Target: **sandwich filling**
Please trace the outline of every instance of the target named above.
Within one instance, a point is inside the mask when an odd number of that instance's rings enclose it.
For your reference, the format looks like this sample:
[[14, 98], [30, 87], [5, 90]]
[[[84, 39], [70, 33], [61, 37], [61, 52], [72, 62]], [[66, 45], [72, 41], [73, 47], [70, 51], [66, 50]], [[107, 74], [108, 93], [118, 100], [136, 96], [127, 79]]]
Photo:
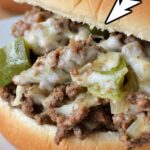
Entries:
[[[47, 124], [57, 126], [57, 132], [54, 140], [57, 145], [66, 137], [73, 135], [83, 140], [88, 136], [97, 132], [120, 132], [120, 140], [126, 143], [127, 149], [131, 149], [140, 144], [150, 143], [150, 43], [139, 39], [133, 36], [129, 36], [119, 33], [109, 33], [106, 31], [101, 31], [95, 28], [91, 29], [86, 25], [78, 23], [38, 8], [34, 8], [25, 14], [24, 19], [20, 20], [13, 26], [12, 31], [13, 35], [17, 38], [17, 42], [0, 50], [0, 54], [7, 51], [6, 60], [0, 61], [0, 66], [4, 66], [1, 72], [8, 71], [7, 79], [2, 72], [0, 76], [1, 80], [0, 84], [1, 88], [0, 92], [0, 96], [4, 98], [14, 109], [21, 109], [25, 114], [34, 119], [41, 125]], [[13, 53], [13, 58], [8, 55], [8, 50]]]

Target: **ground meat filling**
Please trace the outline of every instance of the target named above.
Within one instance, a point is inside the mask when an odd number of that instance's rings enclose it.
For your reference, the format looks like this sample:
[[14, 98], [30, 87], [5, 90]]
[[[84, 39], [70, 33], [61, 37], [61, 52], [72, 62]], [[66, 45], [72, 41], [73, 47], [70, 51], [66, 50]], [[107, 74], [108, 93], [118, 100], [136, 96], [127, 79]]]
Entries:
[[66, 88], [66, 95], [71, 99], [75, 99], [78, 94], [82, 93], [87, 91], [87, 89], [76, 84], [72, 83], [73, 84], [69, 84]]
[[[84, 107], [82, 107], [77, 110], [71, 115], [67, 117], [59, 119], [57, 119], [57, 130], [56, 134], [55, 139], [56, 144], [59, 144], [67, 135], [73, 128], [75, 126], [84, 119], [87, 115], [89, 111], [88, 108]], [[51, 114], [50, 112], [49, 114]]]
[[126, 133], [121, 130], [120, 131], [120, 135], [121, 137], [120, 138], [123, 143], [125, 143], [126, 148], [127, 150], [131, 150], [136, 147], [138, 146], [142, 146], [143, 144], [150, 143], [150, 133], [142, 133], [140, 136], [140, 137], [133, 139], [135, 138], [129, 138], [126, 134]]
[[113, 115], [113, 123], [115, 127], [120, 133], [120, 138], [125, 144], [126, 142], [126, 148], [129, 149], [133, 149], [135, 146], [144, 144], [145, 143], [149, 143], [150, 141], [150, 133], [143, 133], [137, 138], [133, 138], [127, 135], [126, 131], [129, 126], [137, 119], [137, 115], [143, 113], [146, 118], [146, 119], [150, 121], [149, 113], [150, 109], [150, 96], [145, 93], [137, 92], [136, 93], [129, 95], [128, 99], [133, 107], [134, 107], [134, 111], [131, 111], [128, 113], [127, 114], [123, 113], [117, 115]]
[[25, 31], [30, 29], [30, 24], [23, 21], [24, 20], [19, 20], [12, 28], [12, 35], [17, 38], [23, 36], [24, 36]]
[[34, 118], [38, 123], [38, 124], [42, 125], [47, 124], [52, 124], [56, 125], [56, 123], [52, 121], [48, 114], [45, 112], [38, 114], [34, 116]]
[[[69, 115], [67, 116], [58, 112], [57, 108], [64, 105], [69, 102], [73, 102], [76, 97], [81, 93], [87, 92], [87, 89], [78, 85], [74, 83], [67, 83], [69, 84], [59, 85], [54, 87], [50, 94], [46, 99], [44, 103], [35, 103], [32, 97], [28, 97], [28, 94], [24, 94], [23, 101], [20, 108], [23, 112], [30, 117], [35, 119], [40, 125], [48, 124], [57, 126], [57, 130], [55, 138], [55, 143], [58, 144], [65, 138], [69, 136], [74, 134], [74, 135], [82, 140], [86, 138], [89, 135], [95, 132], [102, 131], [120, 131], [120, 138], [125, 144], [126, 142], [127, 149], [131, 149], [136, 146], [140, 144], [149, 143], [149, 137], [150, 137], [149, 133], [143, 133], [139, 138], [135, 139], [129, 138], [125, 132], [125, 131], [131, 124], [135, 120], [136, 116], [135, 114], [126, 114], [122, 113], [118, 115], [112, 115], [110, 111], [110, 105], [108, 99], [104, 100], [97, 106], [89, 108], [85, 107], [80, 107], [75, 110]], [[150, 97], [144, 93], [134, 93], [128, 97], [129, 102], [133, 105], [137, 107], [137, 113], [143, 112], [147, 114], [147, 118], [150, 118], [150, 105], [149, 103]], [[0, 91], [1, 96], [9, 100], [10, 104], [13, 99], [14, 99], [15, 95], [15, 90], [13, 90], [17, 87], [13, 84], [9, 85]]]
[[62, 86], [57, 87], [53, 89], [52, 93], [50, 95], [47, 99], [48, 108], [49, 107], [57, 107], [61, 106], [66, 102], [64, 102], [67, 98], [65, 92], [65, 86], [62, 85]]
[[126, 115], [122, 113], [118, 115], [114, 115], [113, 118], [113, 122], [116, 127], [116, 128], [120, 128], [124, 130], [126, 130], [133, 121], [134, 121], [135, 117], [135, 116], [130, 115]]
[[49, 108], [56, 107], [58, 107], [64, 105], [67, 101], [75, 99], [77, 95], [79, 95], [81, 93], [86, 92], [87, 89], [76, 84], [72, 83], [71, 84], [59, 86], [55, 88], [54, 88], [50, 95], [46, 100], [46, 106], [47, 104]]
[[48, 11], [46, 11], [42, 9], [37, 7], [33, 7], [31, 10], [25, 13], [24, 17], [26, 21], [27, 22], [31, 24], [33, 24], [34, 22], [38, 23], [36, 22], [42, 22], [46, 20], [54, 14]]
[[16, 85], [15, 85], [12, 83], [2, 89], [0, 87], [0, 96], [6, 100], [10, 103], [13, 101], [16, 95]]
[[143, 133], [140, 137], [140, 138], [132, 140], [133, 147], [132, 145], [133, 148], [135, 145], [142, 145], [144, 143], [150, 143], [150, 133]]
[[41, 9], [37, 7], [33, 7], [30, 11], [26, 12], [23, 19], [21, 19], [13, 25], [12, 30], [12, 35], [17, 38], [24, 36], [25, 31], [29, 30], [32, 25], [32, 24], [41, 22], [45, 21], [53, 15], [52, 13], [47, 11], [41, 10]]
[[24, 103], [21, 104], [21, 108], [24, 113], [29, 116], [33, 118], [36, 114], [39, 114], [43, 112], [43, 106], [39, 104], [34, 103], [31, 99], [28, 99], [22, 102]]
[[106, 105], [105, 103], [103, 106], [103, 104], [99, 106], [93, 107], [90, 109], [88, 114], [82, 122], [77, 125], [73, 128], [73, 131], [76, 136], [82, 140], [84, 139], [90, 134], [94, 132], [101, 131], [116, 131], [116, 130], [112, 122], [112, 119], [109, 106], [108, 104]]
[[144, 112], [142, 111], [149, 112], [150, 110], [150, 96], [146, 95], [148, 94], [142, 93], [136, 93], [129, 96], [129, 101], [134, 105], [136, 105], [139, 112]]

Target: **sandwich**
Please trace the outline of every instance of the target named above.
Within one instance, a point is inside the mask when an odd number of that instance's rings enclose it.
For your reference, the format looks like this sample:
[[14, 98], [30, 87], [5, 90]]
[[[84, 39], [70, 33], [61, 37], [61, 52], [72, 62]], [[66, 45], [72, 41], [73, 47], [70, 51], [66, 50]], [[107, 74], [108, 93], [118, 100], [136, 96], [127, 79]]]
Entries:
[[15, 0], [20, 3], [27, 3], [33, 6], [32, 10], [28, 11], [12, 28], [12, 33], [16, 39], [14, 42], [0, 49], [0, 132], [17, 148], [23, 150], [75, 150], [79, 149], [86, 150], [150, 150], [150, 12], [149, 10], [150, 0], [144, 0], [142, 4], [134, 8], [133, 13], [110, 24], [106, 25], [104, 22], [115, 1], [101, 0], [68, 0]]

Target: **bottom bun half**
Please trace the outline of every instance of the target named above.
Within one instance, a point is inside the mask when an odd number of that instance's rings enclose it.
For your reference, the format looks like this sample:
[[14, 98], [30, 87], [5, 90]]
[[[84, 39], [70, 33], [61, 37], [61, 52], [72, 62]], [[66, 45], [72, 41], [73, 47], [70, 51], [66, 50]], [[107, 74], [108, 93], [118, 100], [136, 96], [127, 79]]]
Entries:
[[[97, 133], [90, 136], [84, 140], [82, 140], [78, 139], [73, 136], [63, 140], [59, 146], [55, 145], [54, 141], [54, 137], [56, 132], [56, 127], [47, 125], [39, 125], [32, 119], [23, 114], [20, 110], [11, 108], [8, 104], [8, 103], [4, 101], [0, 98], [0, 131], [17, 149], [24, 150], [125, 150], [124, 144], [123, 143], [119, 141], [119, 137], [118, 133], [106, 132], [108, 133]], [[135, 150], [150, 150], [150, 144], [146, 144], [141, 147], [136, 148]]]

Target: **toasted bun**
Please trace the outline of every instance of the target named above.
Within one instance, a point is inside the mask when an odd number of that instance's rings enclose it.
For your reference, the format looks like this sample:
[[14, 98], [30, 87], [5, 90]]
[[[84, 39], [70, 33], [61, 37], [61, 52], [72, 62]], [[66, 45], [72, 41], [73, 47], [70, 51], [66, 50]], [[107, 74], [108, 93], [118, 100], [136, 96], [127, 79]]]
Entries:
[[[13, 144], [19, 149], [22, 150], [125, 150], [124, 144], [119, 141], [119, 137], [118, 133], [106, 132], [108, 133], [100, 133], [94, 134], [82, 141], [74, 137], [70, 137], [67, 139], [63, 140], [59, 146], [55, 145], [54, 142], [54, 138], [56, 131], [56, 127], [48, 125], [42, 125], [44, 126], [39, 125], [32, 119], [23, 114], [20, 110], [11, 108], [8, 104], [9, 103], [5, 102], [1, 99], [0, 100], [0, 132]], [[141, 147], [136, 148], [135, 150], [149, 150], [150, 146], [150, 144], [146, 144]]]
[[105, 21], [111, 9], [115, 2], [115, 0], [67, 0], [69, 1], [63, 0], [14, 0], [21, 3], [25, 2], [32, 5], [41, 7], [47, 10], [51, 11], [55, 13], [71, 19], [75, 21], [86, 23], [90, 25], [91, 27], [95, 26], [102, 29], [107, 29], [111, 32], [112, 32], [116, 31], [126, 33], [124, 34], [129, 35], [133, 34], [135, 36], [145, 40], [150, 41], [150, 6], [150, 0], [143, 0], [142, 4], [137, 6], [134, 8], [132, 8], [133, 12], [129, 15], [122, 18], [108, 25], [105, 25]]

